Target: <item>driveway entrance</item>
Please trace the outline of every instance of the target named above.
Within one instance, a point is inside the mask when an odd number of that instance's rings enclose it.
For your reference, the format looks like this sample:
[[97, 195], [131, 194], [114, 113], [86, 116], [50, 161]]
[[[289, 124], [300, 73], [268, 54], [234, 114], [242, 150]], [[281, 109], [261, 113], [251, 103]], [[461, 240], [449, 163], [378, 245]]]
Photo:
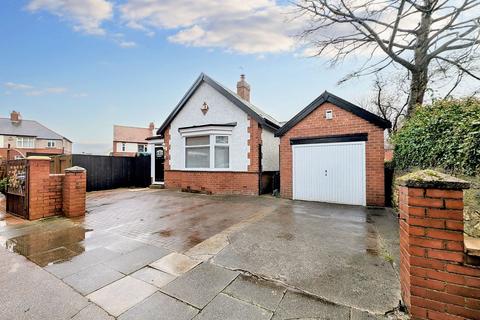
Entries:
[[[30, 261], [19, 259], [18, 255], [6, 252], [2, 269], [0, 294], [9, 293], [4, 313], [10, 319], [43, 319], [47, 313], [52, 319], [185, 319], [281, 319], [304, 318], [360, 319], [385, 318], [384, 314], [398, 306], [399, 288], [396, 266], [398, 254], [398, 228], [395, 217], [385, 210], [371, 210], [360, 207], [329, 205], [264, 197], [226, 196], [208, 196], [160, 190], [124, 190], [89, 193], [87, 202], [88, 214], [82, 219], [54, 218], [31, 222], [3, 216], [0, 226], [0, 241], [11, 251], [27, 257]], [[59, 309], [49, 305], [57, 291], [69, 297], [71, 308]], [[38, 296], [30, 285], [48, 280], [50, 294]], [[18, 285], [18, 272], [22, 272], [22, 283]], [[20, 317], [16, 301], [22, 301]]]

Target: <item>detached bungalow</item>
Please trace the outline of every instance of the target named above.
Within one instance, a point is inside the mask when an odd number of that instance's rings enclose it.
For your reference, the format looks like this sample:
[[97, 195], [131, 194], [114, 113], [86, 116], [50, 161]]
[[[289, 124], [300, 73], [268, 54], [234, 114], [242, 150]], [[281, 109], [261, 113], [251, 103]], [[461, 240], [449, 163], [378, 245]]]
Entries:
[[154, 183], [163, 183], [167, 187], [199, 192], [222, 194], [240, 194], [257, 195], [262, 193], [262, 175], [264, 180], [279, 170], [279, 139], [273, 135], [280, 126], [276, 120], [250, 103], [250, 87], [243, 74], [237, 84], [237, 94], [206, 75], [202, 73], [158, 130], [156, 137], [149, 138], [152, 150], [153, 178]]
[[245, 194], [256, 195], [261, 193], [274, 172], [280, 172], [280, 193], [283, 198], [356, 205], [370, 205], [381, 206], [385, 205], [384, 150], [384, 129], [391, 127], [389, 122], [363, 109], [328, 92], [322, 94], [282, 126], [274, 119], [250, 103], [250, 88], [243, 75], [237, 85], [237, 94], [202, 73], [157, 132], [158, 136], [150, 138], [155, 150], [153, 160], [154, 183], [164, 183], [166, 187], [217, 194]]

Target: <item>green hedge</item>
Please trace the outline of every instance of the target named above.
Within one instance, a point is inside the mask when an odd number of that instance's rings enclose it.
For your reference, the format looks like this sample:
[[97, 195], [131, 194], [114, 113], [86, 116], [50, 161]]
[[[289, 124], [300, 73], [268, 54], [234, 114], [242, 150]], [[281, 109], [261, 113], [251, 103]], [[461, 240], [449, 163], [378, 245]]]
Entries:
[[414, 114], [407, 120], [403, 126], [392, 138], [395, 148], [395, 164], [396, 168], [403, 170], [415, 167], [422, 168], [441, 168], [447, 171], [474, 176], [480, 174], [480, 99], [460, 99], [458, 100], [441, 100], [429, 105], [418, 107]]

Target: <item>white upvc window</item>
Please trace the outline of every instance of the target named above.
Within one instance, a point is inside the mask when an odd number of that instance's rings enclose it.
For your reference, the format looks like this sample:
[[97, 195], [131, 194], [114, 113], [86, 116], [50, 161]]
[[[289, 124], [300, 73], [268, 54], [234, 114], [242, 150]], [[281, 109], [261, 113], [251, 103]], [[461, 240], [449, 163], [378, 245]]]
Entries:
[[190, 169], [190, 168], [199, 169], [227, 169], [230, 167], [229, 158], [229, 136], [225, 135], [204, 135], [200, 136], [195, 136], [185, 137], [185, 168]]
[[147, 152], [147, 145], [145, 144], [138, 144], [138, 151], [139, 153], [143, 153]]
[[56, 141], [54, 140], [48, 140], [47, 143], [47, 147], [50, 148], [55, 148], [56, 146]]
[[17, 137], [16, 140], [16, 147], [19, 148], [34, 148], [35, 146], [35, 138], [29, 137]]

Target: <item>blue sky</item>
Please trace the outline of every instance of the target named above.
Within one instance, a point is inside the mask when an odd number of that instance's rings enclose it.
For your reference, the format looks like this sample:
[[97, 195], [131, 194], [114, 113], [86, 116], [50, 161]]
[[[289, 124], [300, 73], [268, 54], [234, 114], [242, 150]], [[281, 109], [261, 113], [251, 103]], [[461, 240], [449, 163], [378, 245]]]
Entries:
[[113, 124], [147, 126], [151, 120], [159, 126], [199, 74], [204, 72], [233, 90], [241, 72], [245, 73], [252, 88], [252, 102], [279, 120], [287, 120], [322, 92], [328, 90], [356, 103], [367, 96], [370, 80], [354, 81], [340, 87], [335, 84], [353, 67], [348, 63], [334, 69], [328, 69], [323, 58], [305, 58], [291, 35], [298, 29], [298, 21], [286, 21], [282, 12], [288, 11], [285, 3], [268, 0], [234, 0], [225, 2], [200, 0], [195, 3], [208, 4], [204, 11], [189, 7], [178, 8], [180, 2], [187, 4], [192, 1], [98, 0], [34, 0], [29, 1], [5, 0], [0, 5], [0, 116], [6, 117], [12, 109], [22, 112], [23, 118], [37, 120], [79, 144], [76, 150], [100, 152], [111, 145]]

